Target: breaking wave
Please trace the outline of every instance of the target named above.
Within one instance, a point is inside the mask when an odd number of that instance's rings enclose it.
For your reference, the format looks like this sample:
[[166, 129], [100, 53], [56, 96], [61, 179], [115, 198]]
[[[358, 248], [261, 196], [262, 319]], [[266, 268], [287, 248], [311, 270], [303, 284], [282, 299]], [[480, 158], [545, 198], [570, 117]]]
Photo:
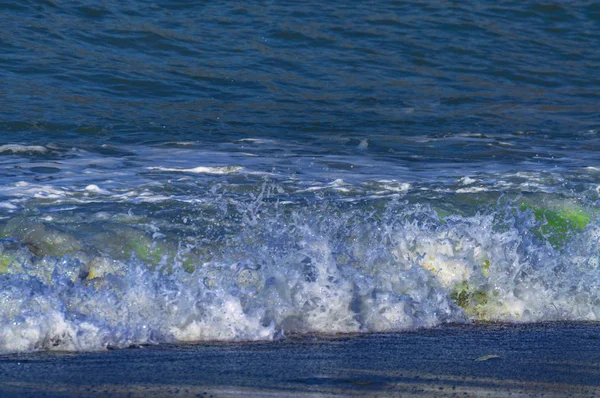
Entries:
[[0, 351], [9, 352], [44, 349], [93, 350], [163, 342], [276, 339], [291, 333], [326, 333], [389, 332], [440, 325], [449, 322], [489, 321], [600, 320], [600, 226], [595, 212], [576, 207], [538, 206], [522, 200], [502, 200], [472, 215], [450, 214], [434, 206], [398, 200], [355, 202], [320, 201], [300, 204], [282, 203], [262, 194], [248, 200], [216, 199], [198, 213], [186, 215], [177, 230], [130, 218], [97, 214], [76, 222], [20, 216], [3, 222], [0, 249]]

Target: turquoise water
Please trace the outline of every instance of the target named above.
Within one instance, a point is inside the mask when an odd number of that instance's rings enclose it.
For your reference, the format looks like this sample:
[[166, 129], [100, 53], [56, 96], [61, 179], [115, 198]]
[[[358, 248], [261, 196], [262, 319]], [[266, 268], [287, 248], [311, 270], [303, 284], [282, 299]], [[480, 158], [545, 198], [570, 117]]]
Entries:
[[138, 2], [9, 1], [0, 3], [0, 225], [0, 351], [25, 351], [42, 349], [93, 350], [137, 344], [186, 341], [277, 339], [289, 333], [387, 332], [477, 320], [531, 322], [546, 320], [597, 320], [600, 316], [600, 115], [598, 106], [600, 83], [600, 6], [594, 0], [564, 3], [478, 2], [447, 3], [375, 1], [351, 6], [304, 2], [254, 3]]

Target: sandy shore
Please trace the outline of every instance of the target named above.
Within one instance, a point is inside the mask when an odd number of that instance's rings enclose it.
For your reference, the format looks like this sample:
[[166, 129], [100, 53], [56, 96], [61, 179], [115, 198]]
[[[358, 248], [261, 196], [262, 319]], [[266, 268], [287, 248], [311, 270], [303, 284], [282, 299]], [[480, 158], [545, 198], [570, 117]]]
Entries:
[[301, 336], [274, 342], [167, 345], [93, 353], [44, 353], [4, 355], [0, 357], [0, 396], [205, 396], [221, 397], [270, 396], [274, 397], [389, 396], [587, 396], [600, 395], [600, 323], [542, 323], [526, 325], [453, 325], [405, 333], [346, 336], [341, 337]]

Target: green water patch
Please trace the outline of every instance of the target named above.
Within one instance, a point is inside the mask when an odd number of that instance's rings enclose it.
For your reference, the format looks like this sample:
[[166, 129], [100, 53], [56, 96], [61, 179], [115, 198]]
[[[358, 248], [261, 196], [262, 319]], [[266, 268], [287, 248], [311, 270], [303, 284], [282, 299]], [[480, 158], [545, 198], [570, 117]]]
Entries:
[[23, 217], [17, 217], [8, 221], [4, 226], [2, 233], [2, 237], [16, 239], [27, 246], [31, 252], [40, 257], [49, 256], [61, 257], [66, 254], [70, 254], [82, 251], [84, 247], [81, 242], [72, 235], [56, 228], [47, 226], [42, 223], [27, 219]]
[[32, 260], [34, 256], [27, 247], [11, 239], [2, 239], [0, 242], [0, 275], [5, 274], [19, 274], [24, 272], [24, 264], [31, 264]]
[[9, 272], [9, 268], [15, 263], [17, 259], [14, 255], [10, 254], [0, 253], [0, 274], [5, 274]]
[[493, 298], [490, 292], [473, 286], [467, 281], [463, 281], [453, 288], [450, 294], [450, 298], [460, 307], [464, 310], [467, 315], [479, 319], [485, 318], [486, 309], [485, 308]]
[[0, 226], [0, 238], [7, 240], [18, 242], [19, 250], [0, 250], [0, 273], [7, 273], [19, 261], [15, 261], [20, 252], [26, 252], [35, 257], [37, 262], [43, 259], [59, 259], [66, 256], [81, 262], [87, 270], [88, 279], [95, 279], [111, 272], [113, 266], [105, 261], [97, 261], [93, 259], [104, 258], [122, 263], [134, 260], [140, 262], [153, 270], [170, 273], [180, 268], [190, 274], [202, 263], [196, 251], [183, 247], [177, 242], [163, 236], [155, 238], [152, 232], [119, 223], [77, 224], [77, 234], [55, 225], [49, 225], [34, 219], [20, 216], [9, 220]]
[[494, 314], [506, 312], [498, 297], [498, 292], [491, 288], [489, 276], [494, 264], [484, 254], [482, 259], [464, 262], [458, 261], [452, 261], [452, 257], [438, 262], [434, 256], [429, 256], [427, 261], [423, 261], [420, 265], [425, 269], [441, 284], [449, 291], [449, 297], [458, 307], [462, 308], [467, 316], [479, 320], [487, 319]]
[[491, 263], [490, 261], [486, 259], [483, 263], [482, 266], [482, 274], [486, 277], [488, 277], [490, 266], [491, 268]]
[[538, 237], [547, 240], [554, 248], [562, 248], [574, 234], [585, 229], [592, 219], [592, 214], [582, 208], [572, 207], [555, 208], [529, 204], [523, 202], [520, 207], [522, 211], [528, 210], [532, 210], [535, 218], [541, 224], [533, 229], [533, 233]]
[[101, 253], [115, 259], [126, 261], [133, 259], [145, 264], [152, 269], [170, 273], [174, 271], [176, 266], [180, 266], [185, 272], [192, 273], [201, 262], [193, 250], [184, 250], [174, 241], [167, 239], [155, 239], [148, 233], [136, 228], [120, 225], [104, 225], [105, 230], [91, 237], [90, 242], [93, 246], [97, 247]]

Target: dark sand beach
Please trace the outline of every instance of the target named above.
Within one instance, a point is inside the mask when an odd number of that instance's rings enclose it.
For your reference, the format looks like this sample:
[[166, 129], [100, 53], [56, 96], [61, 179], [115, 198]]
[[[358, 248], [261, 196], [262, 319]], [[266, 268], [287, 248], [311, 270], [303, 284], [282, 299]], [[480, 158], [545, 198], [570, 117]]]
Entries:
[[429, 330], [391, 334], [374, 334], [337, 337], [299, 336], [272, 342], [210, 343], [179, 345], [164, 345], [91, 353], [61, 353], [45, 352], [2, 356], [0, 360], [1, 383], [0, 396], [147, 396], [156, 395], [225, 397], [246, 396], [297, 396], [301, 397], [360, 396], [593, 396], [600, 394], [600, 325], [593, 323], [553, 323], [531, 324], [497, 324], [451, 325]]

